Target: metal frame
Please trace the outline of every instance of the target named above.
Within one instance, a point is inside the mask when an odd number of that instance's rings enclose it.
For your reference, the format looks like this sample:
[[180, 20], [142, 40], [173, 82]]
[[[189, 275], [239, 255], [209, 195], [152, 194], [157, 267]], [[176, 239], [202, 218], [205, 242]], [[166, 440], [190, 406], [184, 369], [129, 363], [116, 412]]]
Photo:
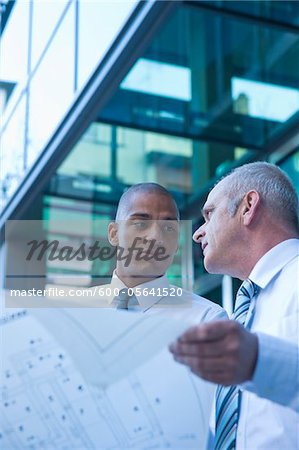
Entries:
[[[191, 132], [189, 133], [177, 131], [174, 123], [172, 126], [172, 130], [171, 131], [165, 127], [161, 126], [158, 128], [153, 125], [145, 124], [140, 125], [138, 124], [130, 124], [121, 119], [117, 120], [104, 117], [100, 115], [99, 116], [96, 122], [131, 129], [148, 132], [153, 132], [169, 136], [174, 136], [196, 141], [201, 141], [205, 142], [218, 143], [228, 146], [241, 146], [247, 147], [251, 150], [259, 152], [263, 151], [264, 147], [262, 146], [237, 142], [237, 140], [230, 139], [217, 137], [207, 133], [204, 130], [199, 133], [195, 133]], [[154, 123], [156, 119], [153, 119], [152, 122]]]
[[130, 67], [135, 62], [159, 27], [173, 10], [179, 6], [181, 2], [163, 2], [151, 0], [139, 3], [119, 35], [93, 75], [79, 96], [38, 159], [27, 174], [15, 193], [6, 206], [0, 218], [0, 230], [2, 235], [5, 222], [9, 219], [20, 219], [30, 204], [32, 204], [37, 196], [48, 182], [51, 176], [71, 149], [76, 143], [91, 122], [96, 119], [99, 110], [112, 96]]
[[9, 0], [7, 3], [0, 0], [0, 37], [4, 30], [12, 10], [15, 4], [15, 0]]
[[220, 7], [216, 5], [209, 4], [202, 0], [185, 0], [184, 3], [187, 6], [205, 10], [215, 13], [223, 15], [237, 18], [244, 21], [263, 25], [263, 27], [279, 29], [286, 32], [299, 33], [299, 25], [290, 24], [276, 20], [265, 18], [261, 16], [255, 15], [248, 13], [227, 8]]

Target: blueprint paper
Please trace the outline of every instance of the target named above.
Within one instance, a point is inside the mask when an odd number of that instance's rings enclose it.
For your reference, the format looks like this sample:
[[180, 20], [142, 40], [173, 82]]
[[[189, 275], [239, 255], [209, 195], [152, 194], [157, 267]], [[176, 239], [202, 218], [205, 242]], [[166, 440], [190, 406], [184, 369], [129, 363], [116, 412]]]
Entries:
[[[49, 309], [42, 308], [31, 311], [52, 332], [60, 343], [68, 350], [88, 382], [100, 386], [105, 387], [121, 379], [137, 367], [144, 363], [165, 347], [189, 327], [196, 322], [196, 316], [191, 307], [177, 310], [169, 309], [157, 309], [150, 313], [142, 313], [118, 310], [110, 308]], [[90, 360], [94, 361], [92, 370], [90, 370]], [[69, 329], [69, 333], [64, 332]]]
[[[115, 309], [104, 315], [93, 320], [94, 310], [52, 310], [52, 317], [47, 322], [36, 314], [25, 310], [11, 310], [1, 321], [1, 372], [0, 449], [55, 449], [72, 449], [76, 448], [115, 450], [126, 448], [145, 450], [171, 448], [185, 450], [191, 448], [203, 449], [205, 445], [213, 390], [212, 386], [193, 376], [186, 368], [175, 363], [163, 343], [153, 351], [148, 350], [150, 345], [145, 336], [155, 330], [161, 334], [163, 326], [158, 319], [160, 314], [150, 320], [144, 320], [145, 331], [140, 335], [141, 325], [135, 314], [128, 314], [126, 320], [122, 319], [123, 313], [115, 315]], [[143, 345], [145, 357], [139, 359], [140, 364], [134, 365], [134, 370], [129, 370], [121, 363], [118, 368], [124, 374], [96, 383], [95, 373], [106, 365], [106, 374], [116, 373], [116, 361], [122, 358], [120, 354], [131, 350], [138, 338]], [[66, 339], [60, 339], [62, 331], [73, 344], [73, 350]], [[98, 362], [99, 347], [106, 356]], [[96, 341], [98, 328], [102, 338]], [[88, 366], [82, 373], [83, 363]], [[81, 348], [76, 346], [82, 338]], [[79, 365], [80, 354], [83, 361]], [[60, 328], [68, 324], [69, 328]], [[141, 348], [137, 344], [134, 350]]]

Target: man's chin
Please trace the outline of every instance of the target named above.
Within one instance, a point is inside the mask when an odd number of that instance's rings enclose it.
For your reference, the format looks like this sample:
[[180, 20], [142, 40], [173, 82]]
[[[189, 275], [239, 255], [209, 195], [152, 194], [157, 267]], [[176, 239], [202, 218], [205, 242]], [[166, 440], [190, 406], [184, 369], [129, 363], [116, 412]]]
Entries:
[[205, 266], [206, 271], [210, 274], [213, 275], [223, 275], [224, 273], [222, 269], [208, 266], [208, 267]]
[[132, 275], [133, 276], [147, 277], [151, 277], [153, 278], [158, 277], [162, 275], [166, 272], [166, 269], [164, 268], [152, 266], [150, 267], [137, 267], [135, 271], [133, 267], [130, 271], [130, 272]]
[[220, 274], [219, 268], [214, 264], [213, 263], [209, 258], [205, 257], [203, 263], [206, 271], [211, 274]]

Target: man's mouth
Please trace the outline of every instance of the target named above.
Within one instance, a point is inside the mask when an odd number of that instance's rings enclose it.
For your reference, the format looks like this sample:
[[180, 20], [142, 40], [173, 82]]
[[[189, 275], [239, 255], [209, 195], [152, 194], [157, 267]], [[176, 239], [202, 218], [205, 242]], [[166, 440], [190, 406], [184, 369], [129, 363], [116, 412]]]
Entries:
[[205, 242], [202, 246], [202, 251], [204, 255], [204, 251], [208, 244], [206, 243]]

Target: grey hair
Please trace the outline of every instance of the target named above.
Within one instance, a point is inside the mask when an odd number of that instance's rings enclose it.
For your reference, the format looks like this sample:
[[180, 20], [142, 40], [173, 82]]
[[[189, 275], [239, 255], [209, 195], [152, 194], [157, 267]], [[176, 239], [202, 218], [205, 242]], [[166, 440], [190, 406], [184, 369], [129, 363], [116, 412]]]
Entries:
[[229, 200], [228, 203], [228, 211], [233, 217], [246, 193], [251, 190], [255, 190], [260, 194], [263, 203], [279, 221], [293, 226], [298, 233], [299, 229], [298, 208], [298, 197], [292, 182], [285, 172], [282, 171], [278, 166], [265, 162], [253, 162], [236, 168], [222, 179], [228, 185], [227, 192]]
[[116, 214], [116, 221], [125, 219], [126, 211], [128, 205], [132, 198], [136, 194], [144, 194], [153, 193], [158, 195], [162, 195], [168, 198], [173, 204], [175, 208], [176, 212], [176, 217], [178, 221], [180, 219], [180, 215], [178, 207], [176, 202], [170, 193], [166, 188], [159, 184], [151, 182], [145, 183], [139, 183], [132, 186], [125, 191], [120, 198]]

